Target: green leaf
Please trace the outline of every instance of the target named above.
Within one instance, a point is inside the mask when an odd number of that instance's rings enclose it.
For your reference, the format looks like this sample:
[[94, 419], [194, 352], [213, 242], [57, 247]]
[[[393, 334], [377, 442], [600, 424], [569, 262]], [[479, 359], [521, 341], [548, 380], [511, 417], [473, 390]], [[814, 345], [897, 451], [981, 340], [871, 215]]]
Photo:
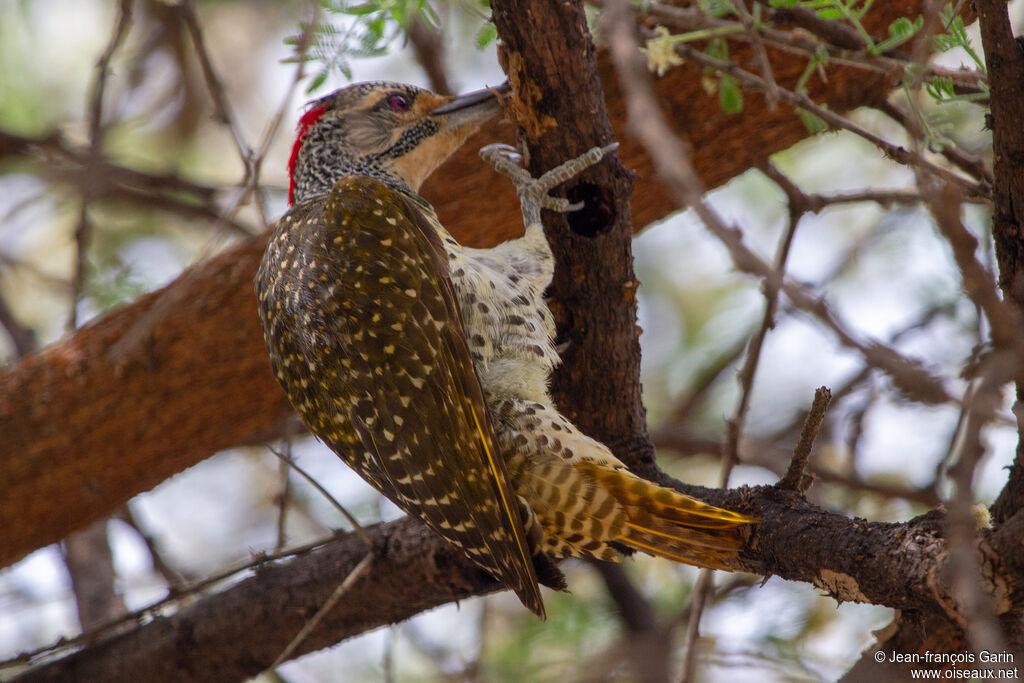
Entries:
[[337, 12], [343, 14], [355, 16], [364, 16], [379, 11], [380, 7], [378, 4], [370, 2], [340, 8]]
[[905, 17], [900, 17], [891, 23], [888, 30], [891, 37], [906, 39], [914, 35], [921, 26], [923, 22], [923, 18], [919, 15], [914, 22]]
[[805, 110], [802, 109], [798, 112], [805, 127], [810, 133], [815, 134], [821, 133], [828, 130], [828, 125], [823, 119]]
[[732, 4], [731, 0], [699, 0], [698, 5], [702, 12], [710, 17], [719, 18], [735, 13], [735, 9]]
[[933, 37], [933, 42], [936, 49], [941, 52], [946, 52], [960, 46], [960, 42], [952, 36], [947, 34], [940, 34]]
[[329, 74], [329, 70], [325, 68], [314, 76], [306, 90], [306, 94], [310, 94], [321, 87], [325, 82]]
[[949, 98], [955, 94], [952, 79], [935, 76], [931, 81], [925, 84], [926, 92], [935, 100], [940, 101]]
[[495, 25], [489, 22], [483, 25], [477, 32], [474, 38], [474, 43], [478, 49], [483, 49], [493, 42], [497, 37], [497, 30]]
[[738, 113], [742, 111], [743, 105], [743, 95], [736, 78], [727, 74], [723, 74], [720, 79], [719, 84], [719, 97], [720, 105], [725, 112], [730, 113]]
[[439, 17], [431, 4], [425, 2], [420, 4], [418, 11], [418, 15], [425, 24], [436, 31], [440, 31], [441, 27], [441, 21]]
[[880, 54], [893, 49], [898, 46], [910, 40], [919, 31], [923, 24], [923, 17], [919, 15], [912, 23], [907, 17], [902, 17], [894, 21], [889, 27], [889, 31], [890, 37], [884, 41], [875, 45], [871, 52], [874, 54]]
[[729, 56], [728, 42], [721, 38], [714, 38], [709, 42], [705, 52], [709, 57], [720, 60], [727, 60]]

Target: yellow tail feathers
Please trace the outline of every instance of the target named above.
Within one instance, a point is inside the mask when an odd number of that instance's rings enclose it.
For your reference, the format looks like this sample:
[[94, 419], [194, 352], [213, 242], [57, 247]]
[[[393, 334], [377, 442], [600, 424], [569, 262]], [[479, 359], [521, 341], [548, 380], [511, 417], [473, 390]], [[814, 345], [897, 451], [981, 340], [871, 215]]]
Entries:
[[624, 531], [615, 541], [646, 553], [697, 566], [729, 570], [728, 559], [734, 557], [744, 545], [746, 534], [744, 526], [758, 521], [754, 518], [712, 506], [675, 491], [644, 480], [623, 469], [614, 469], [588, 462], [578, 462], [574, 466], [596, 481], [598, 485], [612, 495], [624, 510], [627, 518]]

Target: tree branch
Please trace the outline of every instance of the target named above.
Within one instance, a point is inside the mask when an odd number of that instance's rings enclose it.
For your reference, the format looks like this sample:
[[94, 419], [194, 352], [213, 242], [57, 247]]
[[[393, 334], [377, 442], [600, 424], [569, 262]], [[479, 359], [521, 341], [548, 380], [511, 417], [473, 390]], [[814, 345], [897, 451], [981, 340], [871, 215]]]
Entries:
[[[254, 574], [229, 588], [182, 607], [171, 616], [159, 617], [119, 635], [95, 639], [89, 647], [25, 673], [18, 681], [122, 680], [132, 672], [146, 671], [148, 681], [221, 681], [245, 679], [266, 668], [340, 582], [366, 554], [366, 545], [356, 534], [348, 534], [293, 559], [258, 567]], [[903, 524], [867, 522], [819, 509], [797, 494], [772, 487], [714, 492], [679, 485], [682, 490], [703, 494], [714, 503], [758, 514], [764, 521], [758, 528], [755, 549], [741, 562], [744, 570], [812, 583], [840, 601], [868, 602], [955, 623], [961, 618], [945, 569], [949, 560], [942, 516], [933, 512]], [[320, 649], [338, 641], [452, 601], [493, 592], [500, 587], [415, 520], [405, 519], [366, 528], [379, 552], [372, 571], [350, 591], [353, 598], [338, 605], [300, 647], [296, 655]], [[997, 531], [985, 531], [979, 553], [989, 594], [994, 596], [998, 615], [1010, 615], [1009, 592], [1020, 587], [1024, 554], [1020, 543], [1024, 522], [1016, 520]], [[1019, 626], [1010, 633], [1020, 642]], [[806, 543], [812, 529], [816, 543]]]

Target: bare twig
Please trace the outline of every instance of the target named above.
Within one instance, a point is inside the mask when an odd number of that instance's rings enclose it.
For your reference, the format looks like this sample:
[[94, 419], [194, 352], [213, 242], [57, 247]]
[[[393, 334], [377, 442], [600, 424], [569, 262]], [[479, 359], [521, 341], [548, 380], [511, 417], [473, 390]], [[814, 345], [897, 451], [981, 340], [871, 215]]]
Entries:
[[723, 351], [705, 366], [696, 372], [697, 378], [690, 389], [688, 394], [672, 409], [671, 413], [663, 422], [663, 426], [652, 432], [652, 440], [656, 440], [654, 434], [686, 421], [724, 372], [734, 364], [741, 356], [748, 345], [746, 341], [742, 340]]
[[[86, 276], [88, 250], [92, 234], [92, 225], [89, 218], [89, 207], [94, 198], [94, 183], [97, 161], [102, 158], [105, 129], [103, 121], [103, 102], [110, 71], [110, 63], [127, 34], [132, 22], [132, 0], [120, 0], [117, 18], [112, 34], [95, 67], [95, 79], [87, 102], [89, 146], [79, 185], [81, 195], [79, 200], [78, 221], [74, 233], [75, 255], [66, 330], [73, 333], [78, 327], [78, 309]], [[62, 544], [62, 556], [71, 581], [81, 628], [86, 631], [125, 611], [124, 602], [115, 590], [115, 572], [112, 553], [107, 534], [107, 520], [98, 520], [91, 525], [68, 536]]]
[[294, 58], [296, 65], [293, 76], [279, 105], [265, 131], [258, 147], [252, 157], [252, 176], [249, 181], [254, 192], [258, 192], [262, 166], [271, 145], [278, 134], [288, 106], [292, 100], [300, 82], [305, 78], [306, 57], [311, 46], [315, 29], [319, 22], [321, 7], [321, 3], [311, 0], [310, 5], [310, 19], [305, 25], [296, 45]]
[[124, 602], [115, 590], [115, 572], [112, 553], [107, 534], [107, 520], [100, 520], [68, 537], [62, 545], [62, 557], [70, 577], [80, 626], [84, 630], [89, 630], [125, 612]]
[[921, 203], [922, 199], [921, 194], [915, 190], [893, 190], [869, 189], [829, 194], [810, 194], [803, 191], [787, 176], [780, 171], [774, 163], [769, 162], [759, 169], [783, 190], [787, 197], [791, 213], [795, 210], [800, 214], [807, 212], [817, 213], [827, 207], [842, 204], [865, 202], [874, 202], [886, 209], [896, 204], [904, 205]]
[[382, 659], [382, 666], [384, 683], [395, 683], [394, 668], [394, 650], [395, 642], [398, 636], [399, 625], [395, 625], [388, 629], [386, 641]]
[[269, 668], [275, 669], [290, 659], [295, 651], [352, 586], [365, 575], [372, 565], [374, 555], [372, 551], [367, 553], [312, 617], [306, 623], [302, 629], [281, 653]]
[[[91, 181], [92, 201], [111, 200], [127, 202], [150, 208], [157, 208], [189, 218], [200, 218], [218, 223], [237, 235], [250, 236], [250, 230], [235, 221], [222, 217], [216, 202], [217, 188], [200, 184], [173, 174], [154, 174], [114, 164], [103, 158], [90, 159], [88, 149], [82, 150], [73, 147], [57, 132], [44, 137], [28, 137], [0, 131], [0, 158], [11, 156], [41, 157], [42, 163], [38, 164], [38, 174], [79, 186], [85, 176]], [[91, 162], [92, 172], [87, 171]]]
[[108, 44], [98, 60], [95, 69], [95, 80], [89, 96], [88, 113], [89, 147], [82, 173], [80, 186], [82, 194], [79, 207], [79, 217], [75, 233], [75, 259], [72, 280], [71, 306], [66, 326], [67, 331], [74, 331], [78, 326], [77, 310], [85, 277], [87, 253], [92, 231], [88, 215], [89, 204], [94, 200], [94, 178], [97, 172], [97, 162], [102, 156], [102, 148], [105, 131], [103, 123], [103, 101], [110, 70], [110, 62], [126, 36], [132, 21], [132, 0], [120, 0], [116, 24]]
[[439, 29], [425, 25], [420, 19], [416, 18], [411, 22], [408, 32], [409, 40], [417, 60], [427, 75], [431, 90], [439, 94], [453, 94], [447, 74], [444, 56], [444, 48], [445, 44]]
[[35, 350], [37, 346], [37, 338], [34, 330], [30, 327], [23, 325], [13, 313], [1, 291], [0, 293], [0, 326], [6, 330], [13, 344], [16, 357], [21, 357]]
[[968, 408], [961, 435], [959, 457], [950, 471], [955, 485], [954, 497], [949, 503], [949, 514], [947, 520], [950, 550], [949, 564], [950, 580], [958, 606], [965, 618], [968, 638], [976, 650], [1006, 651], [1006, 643], [997, 619], [993, 597], [983, 588], [984, 582], [979, 562], [978, 537], [979, 525], [972, 488], [974, 473], [986, 450], [982, 437], [982, 431], [993, 419], [1002, 401], [1001, 390], [1016, 370], [1017, 360], [1014, 355], [1004, 351], [994, 353], [988, 358], [979, 380], [969, 388], [965, 403]]
[[348, 521], [352, 526], [355, 532], [366, 544], [368, 548], [372, 550], [373, 544], [369, 536], [363, 528], [358, 522], [337, 499], [332, 496], [314, 477], [301, 467], [289, 456], [267, 445], [269, 451], [290, 467], [294, 469], [304, 478], [340, 512]]
[[[875, 481], [865, 480], [855, 473], [847, 473], [813, 462], [808, 463], [807, 471], [818, 481], [836, 485], [847, 489], [857, 494], [865, 493], [887, 498], [901, 499], [934, 508], [942, 502], [933, 485], [919, 488], [912, 488]], [[784, 475], [792, 456], [792, 451], [783, 449], [776, 441], [766, 439], [752, 439], [741, 443], [741, 461], [746, 465], [761, 467], [776, 473], [780, 478]], [[722, 443], [717, 441], [694, 439], [670, 430], [660, 430], [652, 433], [652, 440], [660, 452], [666, 448], [681, 457], [701, 455], [721, 455]]]
[[957, 188], [947, 185], [937, 186], [923, 178], [918, 181], [925, 189], [929, 207], [939, 229], [951, 246], [955, 262], [960, 270], [965, 292], [984, 314], [990, 324], [993, 343], [999, 348], [1008, 348], [1020, 344], [1021, 315], [1019, 311], [1005, 304], [998, 293], [995, 275], [986, 268], [975, 256], [979, 242], [965, 227], [960, 218], [961, 203]]
[[[764, 287], [765, 307], [760, 327], [748, 346], [746, 357], [738, 375], [741, 387], [740, 398], [732, 418], [729, 419], [722, 467], [720, 477], [720, 486], [727, 486], [730, 473], [733, 466], [738, 463], [738, 444], [749, 407], [756, 373], [765, 339], [769, 330], [774, 327], [779, 295], [779, 286], [765, 281]], [[801, 200], [802, 195], [794, 192], [791, 185], [781, 186], [789, 197], [789, 220], [778, 246], [774, 266], [774, 270], [780, 281], [785, 277], [786, 266], [795, 234], [801, 217], [804, 212], [804, 206]]]
[[600, 574], [611, 597], [618, 609], [619, 615], [629, 632], [633, 634], [651, 633], [656, 627], [657, 623], [655, 612], [651, 604], [632, 582], [620, 564], [591, 559], [587, 562]]
[[780, 488], [794, 490], [805, 491], [809, 482], [805, 486], [805, 472], [815, 439], [823, 421], [829, 404], [831, 400], [831, 391], [825, 387], [820, 387], [816, 390], [811, 409], [807, 416], [798, 442], [787, 472], [777, 484]]
[[278, 476], [280, 483], [280, 491], [276, 497], [278, 512], [277, 517], [275, 551], [279, 551], [287, 545], [287, 521], [291, 495], [291, 479], [289, 475], [289, 469], [292, 464], [292, 446], [290, 438], [286, 438], [284, 444], [283, 455], [280, 459]]
[[700, 620], [709, 594], [713, 589], [713, 570], [702, 569], [693, 591], [688, 613], [689, 614], [685, 639], [685, 653], [680, 683], [690, 683], [695, 680], [697, 661], [697, 644]]
[[298, 465], [290, 456], [290, 441], [286, 441], [289, 454], [282, 453], [269, 446], [267, 448], [285, 464], [293, 468], [301, 475], [345, 516], [367, 547], [366, 555], [346, 577], [331, 595], [281, 652], [269, 669], [273, 670], [290, 659], [298, 648], [352, 586], [358, 580], [369, 570], [376, 553], [374, 544], [369, 535], [348, 511], [311, 475]]
[[[635, 26], [626, 0], [608, 0], [603, 19], [611, 55], [626, 102], [630, 129], [641, 139], [663, 176], [667, 170], [671, 175], [670, 188], [682, 205], [691, 204], [704, 217], [702, 211], [702, 192], [699, 181], [689, 162], [689, 150], [668, 128], [654, 98], [649, 75], [642, 60], [635, 37]], [[687, 646], [683, 669], [683, 681], [691, 681], [696, 667], [696, 643], [701, 613], [712, 579], [711, 570], [702, 570], [694, 591], [686, 637]], [[730, 465], [723, 463], [723, 472], [726, 477]], [[668, 161], [667, 156], [673, 157], [675, 162]]]
[[[258, 170], [255, 162], [257, 158], [252, 147], [247, 143], [229, 104], [224, 84], [217, 74], [202, 32], [201, 26], [195, 11], [193, 0], [183, 0], [177, 8], [188, 31], [201, 66], [208, 89], [214, 104], [214, 108], [217, 118], [230, 132], [244, 169], [244, 173], [238, 195], [224, 215], [233, 217], [243, 205], [252, 200], [264, 229], [268, 224], [263, 198], [258, 187]], [[301, 59], [298, 68], [303, 68]]]
[[171, 595], [180, 593], [185, 585], [194, 578], [188, 574], [172, 566], [165, 556], [156, 539], [140, 521], [134, 513], [129, 503], [120, 512], [118, 516], [135, 531], [146, 546], [153, 563], [154, 568], [166, 581]]
[[23, 653], [10, 660], [0, 662], [0, 671], [18, 664], [71, 652], [80, 647], [99, 640], [128, 623], [143, 623], [182, 603], [195, 598], [205, 590], [226, 580], [274, 561], [302, 556], [325, 545], [338, 536], [333, 535], [275, 553], [259, 554], [249, 561], [232, 567], [189, 584], [177, 591], [169, 592], [167, 596], [143, 608], [114, 617], [73, 638], [67, 638], [31, 651]]

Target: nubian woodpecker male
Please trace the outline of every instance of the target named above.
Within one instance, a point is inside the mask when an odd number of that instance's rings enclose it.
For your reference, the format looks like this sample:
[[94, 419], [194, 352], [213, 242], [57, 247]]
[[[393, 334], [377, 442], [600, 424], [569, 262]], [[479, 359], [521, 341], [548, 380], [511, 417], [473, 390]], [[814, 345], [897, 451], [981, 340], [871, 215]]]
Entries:
[[274, 373], [307, 426], [368, 482], [511, 589], [536, 615], [545, 616], [538, 583], [564, 589], [564, 578], [552, 560], [567, 556], [592, 556], [612, 561], [633, 549], [700, 566], [726, 569], [741, 547], [749, 517], [714, 507], [632, 475], [605, 446], [588, 437], [559, 413], [548, 392], [548, 380], [559, 359], [553, 344], [554, 325], [543, 295], [553, 275], [553, 258], [539, 221], [541, 207], [565, 210], [571, 207], [546, 192], [596, 161], [609, 149], [595, 150], [534, 180], [515, 166], [501, 148], [485, 150], [491, 161], [518, 184], [526, 225], [525, 236], [490, 249], [463, 248], [440, 224], [432, 207], [417, 193], [422, 182], [483, 123], [502, 110], [493, 90], [452, 98], [400, 83], [376, 82], [349, 86], [313, 102], [299, 123], [291, 161], [290, 210], [279, 220], [256, 277], [260, 318]]

